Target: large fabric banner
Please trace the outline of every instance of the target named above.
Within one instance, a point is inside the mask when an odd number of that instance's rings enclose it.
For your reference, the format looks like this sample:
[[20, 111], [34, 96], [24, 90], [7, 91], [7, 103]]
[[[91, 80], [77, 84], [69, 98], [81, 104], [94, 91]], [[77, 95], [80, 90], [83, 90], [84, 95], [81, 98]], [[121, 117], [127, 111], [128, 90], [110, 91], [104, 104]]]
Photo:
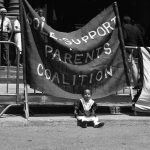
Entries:
[[118, 26], [116, 23], [116, 16], [112, 5], [105, 9], [98, 15], [86, 24], [85, 26], [78, 30], [68, 33], [56, 31], [44, 22], [41, 19], [32, 8], [26, 0], [23, 0], [23, 11], [21, 11], [22, 21], [22, 28], [25, 46], [26, 64], [26, 81], [31, 87], [36, 89], [47, 94], [59, 97], [75, 99], [80, 97], [81, 93], [84, 88], [88, 88], [92, 89], [93, 98], [99, 98], [107, 96], [121, 89], [126, 85], [127, 81], [127, 77], [123, 59], [124, 53], [120, 46], [120, 42], [118, 30]]
[[145, 47], [141, 47], [141, 51], [143, 59], [143, 76], [144, 74], [143, 81], [143, 85], [142, 90], [138, 99], [136, 103], [135, 104], [135, 110], [138, 112], [150, 112], [150, 49], [149, 47], [143, 48]]

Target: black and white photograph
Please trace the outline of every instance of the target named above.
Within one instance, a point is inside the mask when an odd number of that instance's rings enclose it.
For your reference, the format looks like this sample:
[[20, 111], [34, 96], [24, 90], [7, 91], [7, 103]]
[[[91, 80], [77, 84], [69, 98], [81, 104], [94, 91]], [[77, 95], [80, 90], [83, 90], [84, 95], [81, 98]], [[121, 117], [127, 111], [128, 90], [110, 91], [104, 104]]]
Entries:
[[0, 0], [0, 144], [0, 150], [149, 150], [150, 132], [150, 61], [150, 0], [44, 0]]

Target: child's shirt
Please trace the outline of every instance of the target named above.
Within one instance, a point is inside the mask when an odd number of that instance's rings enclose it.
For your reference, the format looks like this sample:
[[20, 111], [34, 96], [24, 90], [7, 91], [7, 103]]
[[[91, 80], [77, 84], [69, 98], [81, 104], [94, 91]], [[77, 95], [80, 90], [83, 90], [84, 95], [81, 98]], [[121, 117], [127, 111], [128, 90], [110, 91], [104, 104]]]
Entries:
[[97, 108], [97, 105], [94, 100], [90, 99], [87, 103], [83, 98], [75, 102], [74, 107], [77, 114], [77, 115], [82, 116], [96, 116], [95, 112]]

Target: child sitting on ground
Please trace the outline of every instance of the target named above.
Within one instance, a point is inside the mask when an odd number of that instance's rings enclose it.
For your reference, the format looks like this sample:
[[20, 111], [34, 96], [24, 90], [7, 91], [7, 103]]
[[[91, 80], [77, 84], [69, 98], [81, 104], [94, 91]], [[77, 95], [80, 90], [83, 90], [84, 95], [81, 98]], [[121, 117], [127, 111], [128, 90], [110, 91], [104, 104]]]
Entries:
[[102, 127], [104, 124], [103, 122], [99, 122], [99, 120], [95, 113], [96, 109], [97, 109], [97, 105], [93, 99], [91, 97], [91, 90], [87, 89], [86, 88], [83, 92], [83, 98], [82, 98], [74, 103], [74, 114], [77, 119], [77, 124], [83, 128], [86, 128], [88, 122], [92, 122], [93, 123], [93, 127], [96, 128]]

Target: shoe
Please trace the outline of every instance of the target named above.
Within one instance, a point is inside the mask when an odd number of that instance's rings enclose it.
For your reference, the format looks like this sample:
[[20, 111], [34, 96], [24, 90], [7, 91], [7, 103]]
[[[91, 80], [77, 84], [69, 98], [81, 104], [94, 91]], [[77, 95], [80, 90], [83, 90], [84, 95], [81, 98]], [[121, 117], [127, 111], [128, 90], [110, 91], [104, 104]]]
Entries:
[[87, 122], [86, 121], [82, 121], [81, 126], [83, 128], [87, 128]]
[[77, 120], [77, 126], [82, 126], [82, 121], [81, 120]]
[[99, 128], [103, 126], [104, 126], [104, 122], [100, 122], [99, 124], [95, 125], [94, 124], [94, 128]]

